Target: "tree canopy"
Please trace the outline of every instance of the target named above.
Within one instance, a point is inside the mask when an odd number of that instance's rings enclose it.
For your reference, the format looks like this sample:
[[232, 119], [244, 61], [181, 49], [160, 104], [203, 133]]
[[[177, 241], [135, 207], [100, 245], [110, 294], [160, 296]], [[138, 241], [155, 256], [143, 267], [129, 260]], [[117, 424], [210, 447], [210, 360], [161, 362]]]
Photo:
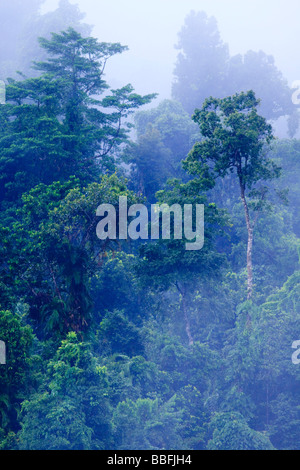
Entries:
[[[90, 35], [90, 27], [81, 23], [82, 15], [76, 6], [61, 0], [57, 11], [43, 15], [38, 12], [43, 0], [13, 1], [0, 5], [3, 31], [8, 34], [11, 63], [2, 51], [1, 72], [9, 71], [6, 82], [7, 102], [0, 106], [0, 395], [0, 450], [146, 450], [158, 452], [185, 450], [299, 450], [300, 435], [299, 382], [300, 343], [299, 334], [300, 301], [299, 140], [275, 138], [271, 120], [290, 114], [289, 91], [272, 58], [259, 51], [232, 58], [219, 33], [216, 20], [203, 13], [190, 13], [179, 36], [179, 51], [172, 98], [153, 106], [154, 93], [141, 97], [129, 83], [112, 90], [104, 75], [110, 62], [128, 49], [119, 43], [102, 42]], [[16, 6], [20, 9], [17, 23], [19, 37], [13, 35], [9, 14]], [[104, 224], [112, 212], [116, 235], [112, 237]], [[146, 212], [148, 216], [148, 237], [142, 237], [142, 220]], [[122, 236], [133, 223], [136, 237]], [[11, 68], [21, 66], [24, 74], [10, 74]], [[158, 226], [164, 219], [170, 222], [167, 229]], [[23, 58], [20, 42], [29, 50]], [[29, 69], [29, 58], [34, 60], [34, 69]], [[122, 204], [126, 197], [127, 212]]]

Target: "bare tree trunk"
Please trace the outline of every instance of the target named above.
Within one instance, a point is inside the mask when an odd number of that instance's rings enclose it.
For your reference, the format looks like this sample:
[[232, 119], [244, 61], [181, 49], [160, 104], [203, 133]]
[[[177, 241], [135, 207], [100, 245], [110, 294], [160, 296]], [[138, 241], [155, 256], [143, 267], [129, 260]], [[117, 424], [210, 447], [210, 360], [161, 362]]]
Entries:
[[185, 295], [183, 295], [182, 298], [182, 304], [184, 315], [185, 322], [186, 326], [186, 331], [188, 338], [189, 342], [189, 346], [192, 346], [194, 343], [193, 338], [191, 333], [190, 322], [189, 320], [187, 308]]
[[184, 316], [186, 331], [189, 343], [189, 346], [191, 346], [195, 343], [194, 342], [191, 332], [190, 323], [188, 314], [188, 310], [186, 302], [186, 296], [184, 290], [184, 288], [180, 288], [177, 282], [176, 285], [176, 286], [178, 290], [181, 295], [182, 299], [182, 308]]
[[253, 238], [253, 230], [251, 227], [248, 232], [247, 254], [247, 271], [248, 275], [247, 290], [247, 299], [251, 299], [253, 292], [253, 275], [252, 258]]
[[246, 200], [244, 187], [240, 182], [241, 194], [241, 198], [243, 202], [245, 212], [245, 216], [248, 234], [247, 251], [247, 298], [250, 299], [252, 298], [253, 290], [253, 270], [252, 259], [253, 237], [253, 227], [251, 224], [248, 205]]

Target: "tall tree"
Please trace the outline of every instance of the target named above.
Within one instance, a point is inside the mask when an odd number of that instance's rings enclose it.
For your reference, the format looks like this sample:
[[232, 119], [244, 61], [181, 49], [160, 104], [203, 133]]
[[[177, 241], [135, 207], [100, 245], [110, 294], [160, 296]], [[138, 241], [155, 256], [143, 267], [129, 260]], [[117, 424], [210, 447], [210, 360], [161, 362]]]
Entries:
[[[257, 100], [253, 91], [222, 99], [211, 98], [206, 100], [201, 110], [197, 109], [192, 119], [199, 124], [203, 140], [195, 144], [184, 164], [185, 168], [192, 174], [214, 181], [219, 177], [223, 177], [229, 173], [234, 173], [238, 180], [241, 200], [243, 204], [248, 235], [247, 250], [247, 282], [248, 298], [252, 298], [253, 288], [253, 273], [252, 262], [253, 232], [258, 215], [264, 206], [268, 190], [265, 183], [280, 176], [280, 168], [270, 159], [265, 151], [265, 146], [270, 144], [273, 138], [272, 128], [258, 112], [259, 99]], [[254, 209], [255, 215], [251, 218], [251, 209]]]
[[20, 81], [10, 80], [7, 89], [7, 103], [0, 108], [0, 121], [3, 131], [1, 137], [0, 163], [1, 175], [0, 179], [1, 195], [0, 199], [13, 200], [18, 199], [23, 192], [28, 190], [37, 184], [68, 180], [71, 174], [81, 178], [82, 183], [96, 180], [103, 169], [113, 168], [113, 151], [125, 141], [128, 135], [128, 128], [123, 123], [127, 116], [143, 104], [150, 102], [154, 95], [141, 96], [135, 93], [131, 85], [127, 85], [120, 89], [108, 91], [109, 87], [103, 78], [106, 63], [113, 56], [127, 49], [119, 44], [101, 43], [92, 37], [85, 38], [71, 28], [59, 34], [53, 34], [51, 40], [40, 39], [41, 46], [48, 54], [47, 61], [36, 64], [36, 68], [42, 73], [40, 77]]
[[224, 91], [223, 86], [223, 77], [229, 57], [228, 47], [221, 39], [216, 20], [214, 17], [208, 17], [205, 12], [197, 12], [193, 11], [185, 18], [185, 23], [179, 34], [179, 41], [176, 47], [180, 52], [179, 52], [174, 72], [175, 80], [173, 84], [172, 93], [173, 97], [181, 103], [186, 111], [191, 115], [196, 107], [200, 107], [208, 96], [222, 97]]
[[227, 44], [222, 41], [216, 19], [208, 16], [205, 12], [192, 12], [186, 18], [185, 23], [179, 34], [179, 42], [176, 46], [179, 52], [174, 73], [175, 79], [172, 91], [173, 97], [180, 101], [187, 113], [192, 114], [196, 108], [200, 108], [207, 97], [223, 98], [229, 95], [252, 89], [261, 99], [261, 113], [267, 120], [275, 120], [283, 116], [289, 116], [292, 120], [289, 126], [291, 134], [296, 132], [298, 124], [295, 108], [292, 103], [292, 92], [282, 74], [277, 68], [273, 57], [264, 53], [263, 51], [255, 52], [251, 50], [244, 55], [230, 56]]

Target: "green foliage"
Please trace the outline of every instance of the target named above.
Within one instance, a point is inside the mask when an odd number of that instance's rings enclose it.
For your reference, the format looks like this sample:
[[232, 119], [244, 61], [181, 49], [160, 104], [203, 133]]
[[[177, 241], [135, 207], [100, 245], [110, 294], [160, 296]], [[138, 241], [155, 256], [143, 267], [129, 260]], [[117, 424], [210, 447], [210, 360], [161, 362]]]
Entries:
[[102, 354], [105, 350], [107, 354], [111, 354], [118, 353], [125, 354], [129, 356], [136, 355], [143, 352], [142, 338], [140, 336], [140, 331], [132, 322], [128, 321], [122, 312], [115, 311], [112, 313], [108, 312], [103, 319], [100, 325], [100, 328], [97, 336]]
[[134, 183], [135, 189], [146, 197], [149, 202], [155, 202], [155, 194], [172, 174], [170, 170], [172, 156], [170, 151], [164, 144], [160, 132], [154, 128], [149, 124], [145, 133], [141, 136], [139, 138], [136, 144], [130, 148], [130, 161], [135, 165], [135, 174], [131, 175], [135, 182]]
[[[102, 259], [101, 269], [96, 272], [92, 280], [91, 288], [94, 301], [95, 319], [102, 319], [103, 313], [108, 310], [112, 311], [117, 309], [126, 311], [126, 315], [132, 320], [139, 319], [141, 312], [141, 305], [143, 292], [141, 291], [140, 284], [135, 271], [136, 258], [133, 254], [129, 254], [124, 251], [110, 251], [105, 253]], [[124, 250], [129, 249], [125, 245]]]
[[262, 433], [257, 432], [250, 428], [242, 416], [237, 413], [225, 414], [227, 413], [220, 413], [214, 417], [211, 423], [211, 428], [214, 436], [208, 445], [208, 450], [275, 450], [267, 436]]
[[186, 204], [204, 204], [205, 218], [204, 232], [205, 243], [202, 250], [187, 251], [185, 244], [187, 240], [175, 240], [173, 230], [171, 236], [171, 240], [160, 240], [156, 243], [147, 244], [141, 247], [141, 264], [139, 270], [141, 275], [151, 275], [155, 284], [157, 278], [159, 285], [169, 286], [180, 280], [188, 283], [194, 281], [194, 276], [199, 276], [200, 272], [202, 279], [215, 272], [216, 276], [218, 269], [224, 260], [221, 254], [216, 252], [214, 243], [217, 236], [222, 234], [222, 229], [226, 222], [226, 217], [224, 213], [217, 208], [215, 204], [209, 203], [204, 192], [200, 192], [198, 186], [192, 182], [186, 183], [182, 183], [178, 180], [172, 180], [168, 189], [161, 191], [157, 194], [159, 205], [167, 204], [171, 207], [174, 204], [178, 204], [182, 207]]
[[[19, 413], [22, 401], [27, 397], [30, 380], [29, 367], [30, 369], [30, 355], [33, 338], [32, 329], [28, 326], [23, 326], [21, 318], [9, 311], [0, 311], [0, 340], [4, 342], [6, 346], [6, 365], [0, 365], [0, 428], [7, 433], [11, 433], [10, 437], [19, 430]], [[0, 445], [8, 446], [5, 444], [0, 441]]]
[[[137, 190], [142, 191], [150, 202], [154, 200], [154, 197], [157, 190], [163, 187], [169, 178], [181, 178], [186, 179], [186, 175], [182, 169], [181, 161], [188, 153], [190, 148], [195, 141], [198, 132], [197, 127], [191, 120], [189, 116], [178, 102], [170, 100], [163, 100], [156, 108], [136, 113], [135, 118], [136, 129], [138, 138], [136, 145], [125, 152], [129, 154], [128, 160], [135, 165], [135, 171], [132, 177], [134, 183]], [[136, 176], [139, 185], [135, 180]]]
[[[9, 79], [7, 89], [8, 104], [0, 106], [0, 341], [5, 341], [7, 352], [6, 365], [0, 365], [0, 450], [244, 450], [299, 449], [299, 369], [291, 360], [298, 332], [300, 310], [299, 287], [299, 140], [273, 141], [272, 130], [265, 117], [274, 118], [291, 112], [285, 101], [290, 94], [271, 58], [262, 53], [248, 53], [243, 57], [230, 58], [215, 21], [204, 14], [190, 14], [180, 36], [174, 93], [179, 101], [166, 100], [154, 108], [131, 115], [156, 95], [138, 96], [130, 85], [112, 91], [103, 78], [106, 61], [128, 49], [118, 43], [103, 43], [91, 37], [76, 6], [62, 0], [57, 11], [44, 15], [37, 14], [42, 1], [28, 0], [27, 7], [16, 0], [0, 7], [4, 16], [17, 4], [21, 12], [15, 22], [16, 30], [24, 32], [6, 42], [13, 61], [1, 64], [7, 71], [17, 62], [18, 36], [37, 63], [29, 78]], [[129, 204], [144, 203], [205, 205], [204, 244], [201, 250], [186, 251], [185, 240], [176, 240], [173, 227], [170, 239], [147, 242], [97, 239], [97, 207], [104, 203], [116, 206], [117, 221], [119, 196], [126, 196]], [[246, 239], [256, 226], [253, 250], [254, 295], [245, 302], [245, 283], [250, 273], [245, 271]], [[34, 33], [25, 26], [32, 17], [37, 31], [44, 31], [39, 52], [32, 44]], [[259, 101], [253, 92], [238, 93], [244, 89], [260, 90], [262, 116], [258, 112]], [[136, 125], [136, 143], [129, 139], [134, 121]], [[204, 103], [191, 120], [188, 113]], [[245, 225], [241, 204], [247, 207]], [[3, 35], [11, 27], [3, 21]], [[27, 73], [28, 54], [22, 60]], [[73, 27], [61, 33], [67, 23]]]
[[47, 187], [42, 184], [23, 196], [23, 208], [19, 211], [20, 221], [15, 223], [10, 237], [14, 246], [15, 257], [10, 260], [10, 272], [14, 272], [15, 282], [30, 307], [29, 315], [38, 329], [40, 335], [48, 337], [64, 334], [69, 331], [84, 332], [92, 322], [92, 302], [90, 292], [91, 279], [101, 267], [103, 258], [109, 250], [119, 249], [114, 241], [100, 241], [96, 234], [97, 219], [96, 214], [97, 207], [103, 202], [118, 205], [119, 196], [128, 196], [128, 201], [135, 201], [135, 196], [127, 190], [124, 182], [118, 179], [116, 175], [103, 177], [100, 184], [94, 183], [81, 190], [75, 178], [64, 184], [54, 183]]
[[199, 125], [203, 140], [195, 144], [184, 164], [185, 168], [192, 174], [208, 176], [209, 162], [213, 163], [212, 174], [214, 178], [224, 176], [235, 171], [243, 188], [251, 189], [259, 180], [268, 180], [279, 176], [279, 168], [263, 154], [264, 146], [270, 143], [273, 138], [272, 128], [263, 117], [258, 114], [257, 109], [259, 102], [252, 91], [220, 100], [212, 98], [206, 100], [202, 108], [196, 110], [193, 119]]
[[[131, 84], [107, 94], [108, 86], [103, 77], [105, 64], [113, 56], [127, 49], [119, 44], [99, 43], [95, 38], [85, 38], [71, 28], [59, 34], [52, 34], [51, 40], [41, 39], [40, 44], [48, 55], [47, 61], [37, 63], [36, 67], [41, 73], [40, 77], [19, 81], [10, 79], [7, 88], [8, 104], [1, 106], [0, 123], [3, 130], [0, 141], [1, 200], [14, 202], [26, 191], [40, 183], [49, 184], [55, 181], [65, 181], [74, 174], [84, 183], [95, 181], [99, 175], [101, 168], [114, 169], [112, 152], [127, 140], [128, 128], [123, 126], [123, 121], [136, 109], [142, 105], [150, 102], [154, 95], [141, 96], [134, 93]], [[105, 97], [99, 98], [105, 93]]]
[[20, 437], [20, 448], [27, 450], [49, 449], [54, 450], [83, 450], [94, 449], [100, 450], [109, 445], [110, 437], [109, 415], [110, 411], [108, 400], [108, 386], [105, 367], [102, 367], [89, 351], [87, 345], [79, 341], [75, 333], [70, 333], [58, 349], [55, 357], [49, 362], [46, 381], [47, 387], [42, 390], [28, 401], [24, 402], [23, 407], [24, 420]]
[[113, 417], [115, 440], [117, 447], [122, 450], [134, 449], [139, 450], [150, 449], [148, 450], [180, 449], [184, 448], [182, 441], [176, 434], [176, 428], [180, 420], [180, 413], [174, 409], [174, 405], [172, 401], [168, 402], [164, 406], [160, 406], [158, 400], [144, 399], [138, 399], [136, 402], [129, 400], [119, 403]]

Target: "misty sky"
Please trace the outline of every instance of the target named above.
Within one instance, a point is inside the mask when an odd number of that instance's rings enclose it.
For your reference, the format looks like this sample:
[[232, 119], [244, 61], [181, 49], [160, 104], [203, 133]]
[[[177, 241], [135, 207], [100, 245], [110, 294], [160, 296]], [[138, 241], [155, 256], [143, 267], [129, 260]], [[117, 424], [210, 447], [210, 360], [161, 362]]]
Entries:
[[[298, 51], [300, 44], [300, 0], [150, 0], [70, 0], [73, 4], [78, 4], [81, 10], [87, 14], [85, 22], [94, 25], [93, 35], [106, 42], [119, 42], [130, 47], [130, 51], [112, 59], [107, 70], [107, 80], [112, 87], [132, 83], [138, 93], [147, 93], [156, 92], [160, 93], [160, 99], [170, 97], [173, 67], [177, 53], [174, 47], [177, 41], [177, 35], [183, 24], [186, 16], [191, 10], [199, 11], [204, 10], [209, 15], [216, 16], [223, 41], [229, 44], [230, 54], [244, 53], [250, 49], [256, 51], [261, 50], [274, 56], [276, 64], [290, 84], [295, 80], [300, 80], [300, 64]], [[45, 9], [53, 9], [58, 5], [58, 0], [47, 0]]]

